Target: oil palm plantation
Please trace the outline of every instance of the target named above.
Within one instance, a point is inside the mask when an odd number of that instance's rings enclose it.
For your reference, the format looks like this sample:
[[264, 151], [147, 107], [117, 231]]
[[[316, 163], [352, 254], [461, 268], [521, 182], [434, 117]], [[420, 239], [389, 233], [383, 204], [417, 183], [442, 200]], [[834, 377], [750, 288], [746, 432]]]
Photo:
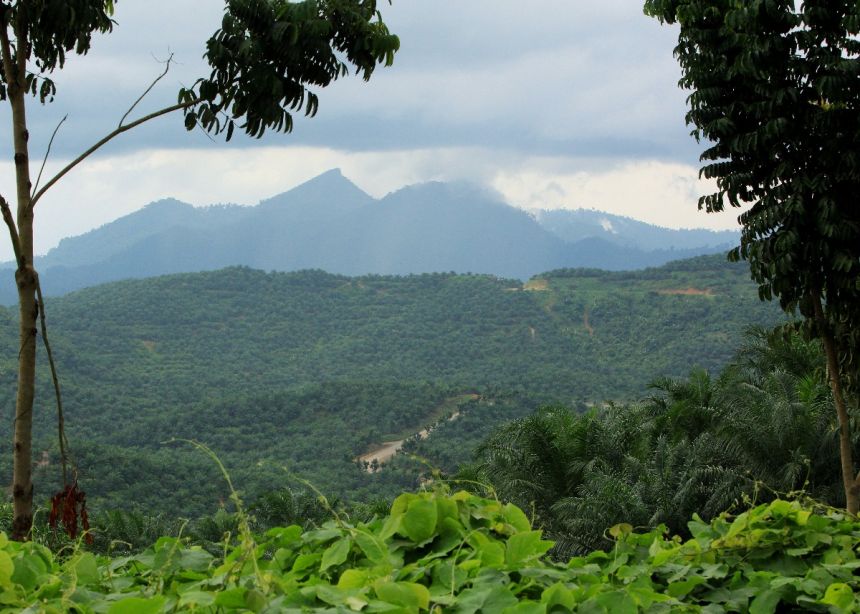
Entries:
[[609, 545], [605, 529], [622, 521], [642, 528], [665, 524], [671, 531], [685, 533], [687, 520], [695, 512], [708, 519], [732, 507], [798, 491], [832, 505], [844, 505], [840, 476], [838, 438], [819, 348], [795, 336], [752, 330], [732, 363], [715, 379], [699, 368], [683, 379], [664, 378], [652, 383], [653, 395], [642, 403], [622, 406], [610, 405], [581, 414], [557, 406], [502, 426], [481, 446], [470, 472], [494, 487], [500, 497], [532, 510], [538, 521], [557, 543], [556, 554], [561, 556]]

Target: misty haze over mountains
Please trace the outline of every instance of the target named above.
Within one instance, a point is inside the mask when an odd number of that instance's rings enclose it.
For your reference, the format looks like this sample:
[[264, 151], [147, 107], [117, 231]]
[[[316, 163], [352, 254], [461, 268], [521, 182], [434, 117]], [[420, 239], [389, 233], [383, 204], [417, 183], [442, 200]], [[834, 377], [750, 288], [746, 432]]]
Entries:
[[[280, 271], [315, 269], [346, 275], [440, 272], [484, 273], [524, 280], [538, 273], [561, 268], [639, 269], [690, 256], [724, 251], [737, 241], [738, 234], [732, 231], [672, 230], [592, 210], [542, 210], [533, 215], [502, 202], [496, 194], [465, 184], [428, 183], [409, 186], [376, 200], [362, 191], [335, 169], [253, 207], [222, 205], [199, 208], [171, 199], [161, 200], [83, 235], [67, 238], [36, 261], [45, 294], [54, 295], [114, 280], [217, 269], [233, 265]], [[6, 275], [0, 283], [0, 299], [7, 304], [17, 301], [12, 275]]]

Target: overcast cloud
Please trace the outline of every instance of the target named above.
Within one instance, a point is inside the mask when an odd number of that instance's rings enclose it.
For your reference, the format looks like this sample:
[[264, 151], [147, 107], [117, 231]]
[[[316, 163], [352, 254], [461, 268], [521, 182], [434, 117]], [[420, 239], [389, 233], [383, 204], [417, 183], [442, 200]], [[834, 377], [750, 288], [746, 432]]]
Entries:
[[[347, 78], [321, 93], [320, 111], [313, 120], [298, 119], [293, 133], [225, 144], [183, 129], [181, 115], [168, 116], [120, 138], [54, 188], [37, 207], [37, 251], [44, 252], [63, 236], [78, 234], [168, 195], [199, 205], [221, 202], [253, 204], [337, 165], [361, 187], [377, 197], [411, 182], [467, 178], [494, 187], [513, 204], [526, 208], [597, 208], [669, 226], [733, 227], [735, 215], [710, 216], [696, 211], [696, 196], [708, 188], [697, 181], [697, 147], [683, 121], [686, 94], [676, 87], [680, 72], [672, 56], [676, 32], [642, 15], [641, 0], [574, 2], [570, 0], [395, 0], [394, 5], [379, 4], [388, 25], [401, 38], [402, 48], [392, 68], [380, 69], [369, 83]], [[53, 146], [48, 175], [111, 129], [162, 67], [155, 61], [173, 52], [178, 63], [139, 108], [141, 114], [174, 102], [177, 89], [207, 72], [201, 58], [205, 41], [220, 23], [224, 3], [211, 0], [119, 0], [114, 34], [98, 38], [89, 56], [71, 59], [56, 80], [60, 91], [53, 105], [30, 107], [32, 156], [40, 157], [59, 118], [69, 114]], [[12, 193], [10, 164], [0, 165], [0, 191]], [[5, 108], [0, 137], [8, 144], [9, 108]]]

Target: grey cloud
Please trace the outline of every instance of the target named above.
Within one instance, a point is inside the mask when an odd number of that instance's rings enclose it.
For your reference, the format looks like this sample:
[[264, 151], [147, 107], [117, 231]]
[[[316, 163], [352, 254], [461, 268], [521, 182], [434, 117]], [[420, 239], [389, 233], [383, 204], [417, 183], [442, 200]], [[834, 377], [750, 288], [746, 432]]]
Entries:
[[[351, 78], [321, 93], [320, 115], [311, 120], [299, 119], [293, 135], [273, 135], [262, 140], [264, 144], [304, 144], [351, 150], [470, 145], [512, 149], [525, 153], [625, 157], [671, 158], [694, 164], [697, 149], [683, 123], [684, 93], [677, 89], [678, 70], [671, 55], [675, 32], [643, 16], [639, 0], [605, 0], [601, 2], [481, 0], [396, 0], [392, 6], [379, 3], [385, 19], [404, 45], [392, 69], [381, 69], [369, 84]], [[151, 54], [163, 57], [172, 49], [179, 63], [141, 108], [141, 113], [173, 102], [179, 86], [206, 72], [200, 57], [205, 39], [218, 27], [223, 4], [217, 1], [183, 0], [117, 3], [117, 31], [97, 41], [89, 58], [75, 58], [57, 80], [61, 92], [55, 104], [31, 112], [34, 156], [41, 152], [61, 115], [70, 114], [54, 147], [57, 156], [70, 157], [114, 127], [120, 116], [160, 69]], [[168, 117], [120, 138], [108, 150], [112, 152], [148, 147], [196, 147], [209, 143], [202, 134], [186, 134], [180, 117]], [[239, 138], [233, 147], [251, 147], [260, 141]], [[8, 127], [0, 124], [0, 139], [8, 139]]]

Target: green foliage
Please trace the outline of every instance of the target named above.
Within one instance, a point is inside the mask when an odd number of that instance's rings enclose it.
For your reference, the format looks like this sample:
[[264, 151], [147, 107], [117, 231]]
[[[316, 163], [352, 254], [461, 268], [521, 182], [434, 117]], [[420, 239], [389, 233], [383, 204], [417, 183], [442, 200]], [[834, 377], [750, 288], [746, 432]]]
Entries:
[[136, 555], [107, 558], [76, 549], [61, 557], [36, 543], [13, 543], [0, 536], [0, 597], [5, 611], [16, 611], [38, 602], [41, 611], [124, 612], [196, 611], [201, 612], [384, 612], [543, 613], [576, 610], [586, 612], [697, 612], [730, 611], [765, 613], [787, 610], [847, 612], [860, 607], [857, 544], [860, 539], [860, 524], [835, 511], [779, 500], [732, 517], [723, 515], [707, 525], [695, 517], [690, 524], [691, 539], [667, 538], [662, 528], [636, 534], [630, 525], [619, 524], [609, 531], [614, 541], [610, 552], [596, 551], [562, 564], [547, 560], [545, 553], [552, 544], [532, 529], [525, 514], [515, 506], [461, 492], [451, 494], [441, 491], [400, 495], [387, 516], [366, 522], [329, 521], [318, 529], [304, 531], [298, 526], [273, 528], [244, 546], [227, 547], [221, 557], [174, 537], [161, 537], [150, 548]]
[[305, 111], [306, 116], [316, 115], [319, 97], [308, 87], [322, 88], [349, 72], [350, 65], [368, 81], [378, 62], [390, 66], [399, 47], [399, 39], [390, 33], [379, 16], [375, 0], [306, 0], [298, 3], [285, 0], [230, 0], [219, 30], [209, 39], [205, 56], [213, 71], [208, 79], [201, 79], [189, 90], [180, 90], [180, 103], [199, 98], [203, 103], [185, 111], [186, 126], [190, 130], [199, 124], [207, 131], [218, 133], [226, 130], [228, 141], [233, 133], [236, 120], [243, 120], [239, 127], [249, 135], [260, 138], [267, 129], [290, 133], [293, 123], [290, 111]]
[[[91, 512], [115, 509], [193, 518], [214, 513], [226, 495], [215, 470], [189, 448], [162, 444], [173, 437], [195, 438], [215, 448], [251, 501], [264, 493], [298, 485], [290, 480], [293, 473], [310, 480], [328, 495], [351, 501], [390, 497], [404, 489], [415, 489], [425, 467], [401, 457], [373, 475], [363, 471], [353, 459], [386, 441], [407, 440], [404, 450], [449, 473], [470, 459], [472, 451], [499, 424], [528, 415], [544, 403], [581, 408], [612, 398], [629, 401], [647, 393], [642, 383], [661, 375], [681, 377], [693, 363], [718, 370], [730, 357], [741, 336], [736, 332], [751, 322], [770, 324], [780, 318], [777, 310], [758, 301], [742, 267], [711, 257], [633, 273], [560, 271], [548, 274], [529, 291], [515, 280], [452, 274], [351, 278], [314, 271], [268, 274], [243, 268], [110, 284], [52, 300], [51, 306], [52, 343], [62, 377], [68, 437]], [[54, 491], [58, 477], [55, 416], [49, 379], [43, 377], [35, 413], [36, 503]], [[0, 308], [0, 404], [12, 402], [18, 330], [15, 312]], [[414, 434], [436, 424], [428, 440], [418, 440]], [[691, 287], [710, 294], [671, 294]], [[11, 437], [8, 423], [0, 426], [0, 436]], [[171, 318], [164, 318], [164, 305], [171, 305]]]
[[[113, 0], [38, 0], [33, 2], [5, 4], [0, 5], [0, 27], [6, 29], [8, 24], [16, 24], [16, 38], [27, 41], [28, 45], [20, 45], [16, 40], [11, 58], [13, 62], [26, 61], [35, 65], [36, 71], [27, 73], [26, 82], [21, 84], [26, 92], [40, 98], [41, 102], [52, 101], [57, 89], [49, 74], [63, 67], [69, 52], [81, 55], [88, 53], [93, 34], [108, 32], [112, 29]], [[6, 100], [8, 84], [6, 71], [0, 71], [0, 100]], [[23, 52], [24, 58], [18, 56]]]
[[[604, 531], [620, 521], [651, 528], [663, 523], [676, 533], [685, 533], [687, 519], [695, 512], [708, 519], [746, 499], [767, 500], [777, 493], [802, 492], [833, 505], [845, 505], [840, 482], [839, 449], [829, 391], [823, 373], [820, 346], [799, 339], [759, 331], [751, 333], [740, 353], [718, 378], [713, 379], [703, 370], [694, 370], [686, 380], [664, 378], [656, 382], [653, 398], [635, 405], [613, 405], [579, 414], [562, 407], [548, 408], [499, 428], [479, 448], [475, 464], [461, 472], [464, 477], [492, 484], [501, 497], [533, 511], [556, 545], [557, 557], [611, 546]], [[860, 451], [860, 439], [853, 439], [854, 449]]]
[[[743, 225], [740, 247], [732, 252], [733, 259], [747, 259], [763, 300], [776, 297], [785, 311], [801, 311], [807, 333], [823, 339], [834, 355], [832, 369], [856, 397], [860, 383], [860, 211], [855, 203], [860, 184], [858, 149], [860, 142], [860, 6], [855, 0], [758, 0], [744, 3], [733, 0], [646, 0], [645, 12], [681, 27], [675, 54], [684, 70], [680, 85], [691, 90], [687, 123], [694, 126], [694, 135], [710, 144], [700, 157], [705, 163], [700, 175], [716, 180], [717, 192], [700, 199], [699, 205], [709, 211], [721, 211], [726, 204], [749, 207], [739, 218]], [[860, 491], [860, 478], [848, 457], [844, 458], [846, 489]], [[847, 438], [848, 417], [843, 415], [843, 429]]]

